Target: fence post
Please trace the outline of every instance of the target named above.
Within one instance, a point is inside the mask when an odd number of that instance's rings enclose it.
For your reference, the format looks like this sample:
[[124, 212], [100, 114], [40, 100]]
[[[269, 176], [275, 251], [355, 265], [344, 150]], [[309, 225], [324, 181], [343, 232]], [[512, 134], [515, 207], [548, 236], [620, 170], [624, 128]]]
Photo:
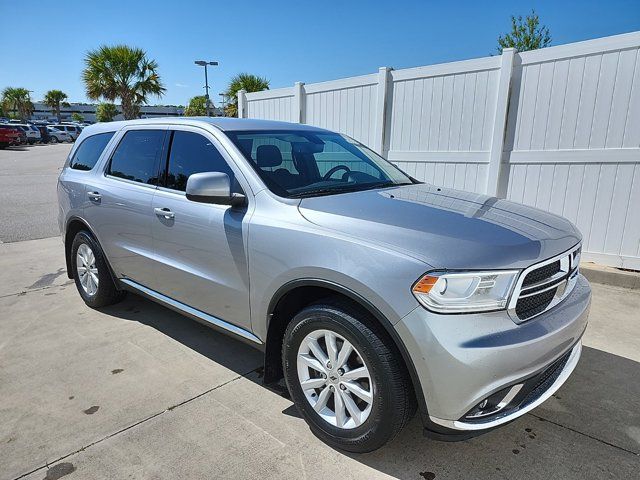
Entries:
[[389, 100], [388, 96], [389, 92], [389, 86], [391, 79], [391, 68], [387, 67], [380, 67], [378, 74], [377, 99], [375, 116], [376, 124], [374, 142], [371, 148], [379, 154], [384, 156], [385, 143], [386, 139], [386, 121], [388, 104]]
[[304, 90], [304, 83], [300, 82], [295, 82], [294, 87], [294, 96], [292, 118], [293, 122], [298, 123], [305, 123], [305, 110], [306, 98]]
[[237, 110], [238, 118], [247, 118], [246, 105], [246, 92], [244, 89], [240, 89], [237, 94], [238, 102]]
[[506, 182], [509, 179], [503, 178], [504, 169], [502, 164], [504, 144], [506, 133], [507, 120], [510, 91], [513, 69], [514, 58], [516, 51], [514, 48], [504, 48], [502, 52], [498, 86], [496, 107], [490, 147], [486, 189], [488, 195], [504, 196], [506, 192]]

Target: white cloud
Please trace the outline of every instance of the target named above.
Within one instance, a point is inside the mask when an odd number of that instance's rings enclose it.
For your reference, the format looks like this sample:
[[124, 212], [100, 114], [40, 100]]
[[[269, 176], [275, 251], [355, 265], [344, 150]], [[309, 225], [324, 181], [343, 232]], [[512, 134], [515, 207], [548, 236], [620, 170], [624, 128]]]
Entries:
[[181, 88], [188, 88], [189, 86], [189, 85], [178, 83], [176, 83], [175, 86]]

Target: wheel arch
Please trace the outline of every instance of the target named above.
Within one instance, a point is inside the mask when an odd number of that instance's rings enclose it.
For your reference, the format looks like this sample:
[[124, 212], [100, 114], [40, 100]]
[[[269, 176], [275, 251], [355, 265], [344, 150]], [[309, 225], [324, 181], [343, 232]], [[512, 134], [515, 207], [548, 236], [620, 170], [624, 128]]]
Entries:
[[288, 282], [278, 289], [269, 303], [267, 315], [268, 326], [264, 350], [264, 382], [268, 384], [278, 381], [283, 376], [281, 358], [281, 349], [286, 328], [295, 313], [305, 306], [327, 297], [338, 297], [344, 299], [355, 307], [372, 316], [387, 334], [400, 354], [403, 362], [409, 374], [418, 406], [423, 420], [429, 418], [426, 404], [418, 375], [412, 360], [404, 343], [391, 323], [377, 307], [363, 296], [349, 288], [331, 281], [314, 278], [305, 278]]
[[67, 221], [64, 234], [65, 259], [67, 271], [67, 277], [73, 279], [71, 252], [73, 241], [78, 232], [86, 229], [100, 247], [103, 255], [108, 267], [109, 272], [116, 286], [120, 285], [113, 271], [104, 251], [101, 246], [95, 233], [85, 220], [76, 216], [72, 216]]

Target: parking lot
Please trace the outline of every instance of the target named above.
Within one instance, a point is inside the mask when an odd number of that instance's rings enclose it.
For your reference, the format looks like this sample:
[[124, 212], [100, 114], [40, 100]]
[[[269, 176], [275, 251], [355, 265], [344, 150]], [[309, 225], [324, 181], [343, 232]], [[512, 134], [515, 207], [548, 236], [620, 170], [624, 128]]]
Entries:
[[55, 180], [70, 148], [69, 144], [0, 150], [0, 216], [0, 348], [0, 479], [187, 478], [348, 478], [457, 479], [461, 478], [546, 479], [637, 478], [640, 464], [640, 291], [595, 284], [591, 318], [584, 340], [583, 356], [574, 374], [560, 390], [542, 406], [507, 426], [480, 437], [455, 444], [425, 439], [417, 416], [395, 441], [372, 454], [354, 455], [332, 450], [314, 437], [281, 388], [267, 388], [261, 383], [260, 352], [133, 294], [120, 304], [98, 311], [86, 308], [66, 274], [62, 244], [58, 235]]
[[72, 144], [66, 144], [11, 147], [5, 150], [0, 150], [0, 208], [0, 242], [11, 242], [37, 238], [51, 237], [58, 234], [56, 192], [56, 179]]

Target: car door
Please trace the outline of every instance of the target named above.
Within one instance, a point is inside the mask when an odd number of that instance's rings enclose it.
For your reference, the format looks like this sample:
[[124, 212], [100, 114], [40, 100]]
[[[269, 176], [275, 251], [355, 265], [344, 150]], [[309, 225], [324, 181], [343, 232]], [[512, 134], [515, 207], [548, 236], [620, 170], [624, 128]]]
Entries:
[[187, 179], [193, 173], [212, 171], [227, 173], [237, 191], [241, 191], [244, 180], [226, 152], [209, 132], [198, 128], [184, 127], [171, 128], [166, 171], [153, 199], [154, 217], [152, 223], [156, 261], [156, 270], [151, 288], [171, 298], [198, 310], [250, 331], [249, 294], [249, 282], [247, 252], [248, 207], [234, 207], [223, 205], [200, 203], [188, 200], [185, 195]]
[[118, 134], [117, 144], [101, 172], [89, 178], [85, 190], [86, 200], [84, 214], [89, 224], [94, 230], [116, 276], [131, 279], [142, 285], [148, 285], [153, 278], [153, 244], [151, 228], [152, 222], [155, 218], [152, 207], [152, 199], [157, 186], [160, 157], [164, 147], [166, 126], [146, 126], [125, 129]]

